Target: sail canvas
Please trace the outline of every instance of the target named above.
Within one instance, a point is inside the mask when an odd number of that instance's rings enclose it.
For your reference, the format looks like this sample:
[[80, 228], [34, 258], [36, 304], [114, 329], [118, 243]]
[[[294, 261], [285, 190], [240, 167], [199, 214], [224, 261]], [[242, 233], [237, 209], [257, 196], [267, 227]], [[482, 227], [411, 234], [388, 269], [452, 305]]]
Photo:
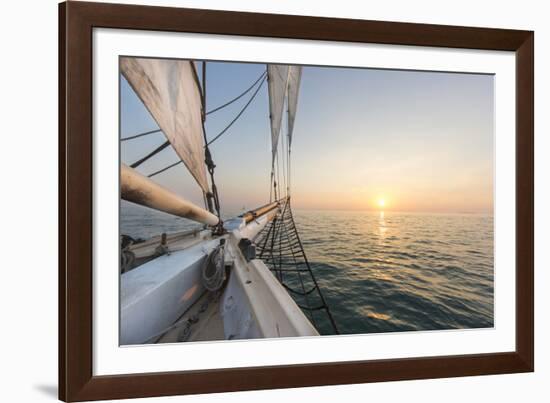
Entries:
[[289, 148], [292, 142], [292, 138], [294, 127], [294, 123], [296, 115], [298, 102], [298, 97], [300, 85], [302, 70], [302, 66], [289, 66], [288, 83], [288, 134]]
[[176, 60], [137, 58], [122, 58], [120, 67], [122, 73], [149, 111], [171, 144], [178, 155], [204, 192], [208, 192], [208, 184], [204, 162], [205, 158], [202, 130], [201, 112], [202, 106], [201, 95], [194, 67], [190, 61]]
[[281, 126], [283, 112], [288, 79], [289, 65], [273, 65], [269, 64], [267, 68], [268, 74], [268, 84], [269, 102], [272, 149], [272, 161], [274, 160], [277, 153], [277, 148]]

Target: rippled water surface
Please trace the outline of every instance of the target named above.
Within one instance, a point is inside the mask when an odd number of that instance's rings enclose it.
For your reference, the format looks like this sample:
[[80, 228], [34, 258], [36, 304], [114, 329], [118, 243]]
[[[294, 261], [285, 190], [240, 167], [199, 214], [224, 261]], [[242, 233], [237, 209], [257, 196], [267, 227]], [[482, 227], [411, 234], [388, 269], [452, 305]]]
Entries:
[[[493, 215], [471, 214], [431, 214], [294, 210], [294, 216], [307, 256], [341, 333], [346, 334], [401, 331], [493, 327]], [[152, 211], [123, 204], [121, 213], [121, 232], [136, 237], [146, 237], [165, 232], [172, 232], [191, 227], [190, 222]]]

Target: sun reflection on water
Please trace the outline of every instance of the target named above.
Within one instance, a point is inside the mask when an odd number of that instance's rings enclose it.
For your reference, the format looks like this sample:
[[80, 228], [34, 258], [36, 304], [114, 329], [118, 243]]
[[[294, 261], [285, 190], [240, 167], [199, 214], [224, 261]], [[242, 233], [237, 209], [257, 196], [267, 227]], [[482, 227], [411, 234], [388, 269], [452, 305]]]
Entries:
[[385, 218], [384, 211], [380, 211], [379, 216], [378, 224], [379, 238], [379, 243], [380, 243], [385, 239], [388, 228], [387, 229]]

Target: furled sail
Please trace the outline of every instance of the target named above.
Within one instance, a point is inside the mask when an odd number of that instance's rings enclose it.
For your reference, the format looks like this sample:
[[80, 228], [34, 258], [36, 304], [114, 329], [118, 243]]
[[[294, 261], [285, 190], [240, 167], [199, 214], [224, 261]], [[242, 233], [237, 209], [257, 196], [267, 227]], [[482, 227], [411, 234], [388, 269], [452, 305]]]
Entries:
[[272, 145], [272, 158], [275, 159], [280, 131], [281, 127], [282, 117], [288, 80], [289, 66], [287, 65], [267, 65], [268, 79], [268, 87], [269, 99]]
[[288, 83], [288, 133], [289, 149], [291, 144], [292, 140], [293, 131], [296, 114], [298, 99], [302, 70], [302, 66], [289, 66]]
[[190, 61], [125, 57], [120, 60], [121, 72], [147, 108], [171, 144], [182, 161], [204, 191], [208, 193], [208, 184], [204, 162], [205, 158], [202, 130], [201, 109], [201, 95], [194, 67]]

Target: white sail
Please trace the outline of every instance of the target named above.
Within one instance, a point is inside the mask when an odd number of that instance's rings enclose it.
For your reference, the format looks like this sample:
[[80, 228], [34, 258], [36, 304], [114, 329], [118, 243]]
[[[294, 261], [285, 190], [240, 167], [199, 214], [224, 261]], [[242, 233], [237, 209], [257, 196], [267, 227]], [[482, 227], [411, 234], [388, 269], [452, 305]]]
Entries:
[[191, 62], [178, 60], [135, 58], [125, 57], [120, 60], [121, 72], [147, 108], [171, 144], [182, 161], [204, 191], [208, 193], [208, 183], [206, 175], [203, 137], [202, 132], [201, 110], [202, 106], [201, 95], [195, 70]]
[[292, 140], [293, 131], [296, 114], [298, 99], [302, 70], [302, 66], [290, 66], [288, 76], [288, 119], [288, 141], [289, 149], [291, 144]]
[[274, 161], [277, 152], [277, 148], [281, 125], [288, 79], [289, 65], [268, 65], [267, 69], [268, 75], [268, 89], [269, 95], [270, 117], [272, 141], [272, 157]]

